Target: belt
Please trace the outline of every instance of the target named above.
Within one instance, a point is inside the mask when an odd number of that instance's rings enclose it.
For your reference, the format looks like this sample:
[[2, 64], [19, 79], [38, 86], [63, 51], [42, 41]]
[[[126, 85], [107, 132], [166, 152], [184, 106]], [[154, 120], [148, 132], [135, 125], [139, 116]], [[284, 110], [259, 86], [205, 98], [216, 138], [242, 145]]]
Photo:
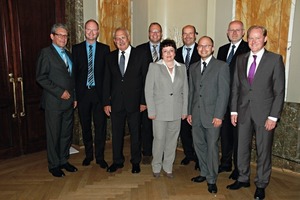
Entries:
[[86, 85], [87, 89], [91, 90], [89, 89], [95, 89], [95, 86], [87, 86]]

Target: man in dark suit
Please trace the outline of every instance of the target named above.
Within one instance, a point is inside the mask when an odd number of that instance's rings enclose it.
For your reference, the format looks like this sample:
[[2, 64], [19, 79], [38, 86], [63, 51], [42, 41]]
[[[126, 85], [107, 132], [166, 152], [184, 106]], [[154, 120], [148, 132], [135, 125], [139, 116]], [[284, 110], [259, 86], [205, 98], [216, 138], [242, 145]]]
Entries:
[[221, 125], [227, 108], [230, 89], [230, 77], [229, 68], [226, 62], [218, 60], [213, 57], [214, 45], [213, 41], [209, 36], [204, 36], [199, 39], [197, 50], [201, 58], [201, 60], [191, 65], [189, 72], [189, 95], [188, 116], [187, 120], [192, 126], [192, 131], [194, 146], [199, 162], [201, 171], [201, 175], [190, 179], [194, 182], [202, 183], [206, 180], [208, 185], [208, 191], [211, 193], [217, 193], [217, 187], [216, 183], [218, 174], [218, 166], [219, 152], [218, 143]]
[[118, 168], [122, 168], [124, 165], [124, 160], [123, 149], [125, 126], [126, 118], [129, 126], [131, 145], [131, 153], [132, 173], [140, 173], [140, 168], [141, 154], [140, 139], [141, 113], [146, 109], [146, 105], [144, 93], [144, 85], [148, 67], [146, 56], [144, 51], [138, 50], [130, 45], [130, 36], [128, 30], [124, 28], [117, 28], [114, 33], [114, 43], [118, 49], [109, 54], [106, 60], [106, 66], [105, 70], [103, 96], [104, 110], [107, 115], [111, 117], [112, 129], [113, 162], [113, 164], [106, 170], [109, 172], [115, 172]]
[[[157, 62], [160, 58], [159, 52], [161, 39], [162, 39], [162, 29], [160, 24], [156, 22], [154, 22], [149, 25], [149, 41], [140, 45], [139, 44], [136, 48], [142, 50], [146, 52], [146, 57], [148, 65], [148, 67], [151, 62]], [[151, 164], [152, 148], [153, 135], [152, 122], [153, 121], [148, 118], [148, 109], [146, 109], [146, 110], [142, 112], [141, 131], [141, 141], [143, 158], [142, 161], [143, 164]]]
[[[235, 180], [238, 178], [237, 159], [237, 129], [231, 124], [230, 115], [230, 108], [229, 103], [227, 109], [223, 122], [220, 133], [221, 145], [221, 151], [222, 155], [220, 164], [219, 169], [219, 173], [224, 172], [230, 172], [232, 169], [232, 156], [233, 158], [234, 169], [229, 177]], [[250, 50], [247, 42], [242, 39], [245, 33], [243, 24], [240, 20], [236, 20], [230, 22], [228, 26], [227, 34], [228, 40], [229, 38], [230, 43], [224, 45], [219, 48], [217, 58], [218, 59], [225, 61], [229, 64], [230, 70], [230, 87], [232, 83], [234, 71], [236, 59], [238, 55], [251, 51]]]
[[[83, 166], [88, 166], [94, 158], [94, 148], [95, 150], [95, 155], [96, 163], [100, 165], [101, 169], [109, 167], [104, 159], [104, 153], [106, 138], [106, 116], [103, 110], [102, 96], [103, 94], [103, 85], [105, 62], [105, 58], [110, 51], [109, 46], [96, 41], [99, 35], [99, 25], [95, 20], [91, 19], [85, 23], [85, 33], [86, 41], [79, 44], [74, 45], [72, 49], [73, 65], [75, 76], [76, 95], [78, 103], [78, 110], [82, 131], [83, 141], [85, 148], [85, 158], [82, 163]], [[93, 140], [92, 129], [91, 127], [93, 118], [94, 130], [94, 143]]]
[[[188, 77], [189, 75], [189, 66], [194, 63], [199, 61], [201, 58], [197, 50], [196, 35], [198, 34], [195, 27], [191, 25], [187, 25], [182, 28], [182, 38], [184, 45], [181, 47], [177, 49], [175, 60], [181, 63], [185, 63]], [[192, 130], [192, 126], [186, 121], [188, 120], [182, 120], [181, 123], [180, 137], [185, 156], [185, 157], [181, 162], [182, 165], [188, 165], [190, 161], [195, 161], [195, 170], [199, 169], [199, 164], [193, 145]]]
[[52, 41], [52, 45], [41, 50], [40, 54], [37, 61], [36, 78], [37, 81], [43, 89], [43, 93], [41, 101], [42, 108], [45, 109], [45, 120], [46, 124], [47, 146], [48, 168], [51, 174], [56, 177], [62, 177], [66, 174], [60, 169], [64, 169], [70, 172], [76, 172], [77, 168], [72, 165], [68, 162], [72, 136], [73, 132], [73, 115], [76, 104], [74, 90], [75, 86], [74, 79], [74, 75], [72, 72], [72, 67], [71, 54], [65, 49], [68, 39], [68, 28], [63, 24], [58, 23], [52, 26], [50, 37]]
[[250, 166], [252, 139], [254, 131], [256, 135], [257, 167], [257, 174], [255, 178], [256, 190], [254, 196], [255, 199], [265, 199], [265, 188], [268, 186], [272, 169], [271, 159], [272, 153], [272, 147], [274, 132], [277, 122], [280, 117], [283, 107], [285, 91], [285, 71], [282, 56], [268, 51], [264, 47], [267, 41], [267, 30], [261, 26], [251, 26], [247, 32], [248, 43], [251, 50], [250, 52], [237, 57], [236, 66], [232, 87], [231, 112], [231, 121], [234, 126], [238, 126], [238, 158], [237, 160], [239, 172], [239, 178], [232, 184], [227, 186], [228, 189], [236, 190], [241, 188], [250, 186]]

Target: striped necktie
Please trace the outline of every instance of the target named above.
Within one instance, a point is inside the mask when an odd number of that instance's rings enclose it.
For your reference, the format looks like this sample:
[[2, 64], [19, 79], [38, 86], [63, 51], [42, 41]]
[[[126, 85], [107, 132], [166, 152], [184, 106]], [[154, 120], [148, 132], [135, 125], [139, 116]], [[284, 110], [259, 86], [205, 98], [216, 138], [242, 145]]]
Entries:
[[93, 46], [91, 45], [89, 45], [88, 58], [88, 70], [87, 85], [88, 87], [93, 86], [94, 86], [94, 77], [93, 62]]

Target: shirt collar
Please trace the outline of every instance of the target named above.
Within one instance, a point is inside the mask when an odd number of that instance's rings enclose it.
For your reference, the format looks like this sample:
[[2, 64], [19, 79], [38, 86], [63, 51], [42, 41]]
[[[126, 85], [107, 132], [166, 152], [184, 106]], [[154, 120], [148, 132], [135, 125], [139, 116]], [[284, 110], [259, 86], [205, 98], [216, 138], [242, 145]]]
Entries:
[[[160, 64], [166, 65], [164, 61], [162, 60], [164, 59], [161, 59], [155, 63]], [[175, 66], [181, 66], [181, 64], [175, 60], [174, 61]]]

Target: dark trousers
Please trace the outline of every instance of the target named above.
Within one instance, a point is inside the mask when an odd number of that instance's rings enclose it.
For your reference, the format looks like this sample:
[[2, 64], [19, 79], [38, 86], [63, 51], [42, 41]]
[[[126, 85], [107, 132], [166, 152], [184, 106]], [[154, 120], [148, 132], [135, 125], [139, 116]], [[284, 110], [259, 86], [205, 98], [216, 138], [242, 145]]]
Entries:
[[135, 112], [131, 113], [127, 112], [124, 108], [123, 110], [118, 112], [114, 112], [112, 111], [111, 115], [112, 131], [112, 135], [113, 157], [113, 162], [117, 164], [123, 164], [125, 159], [123, 153], [124, 140], [125, 128], [125, 124], [127, 118], [127, 120], [130, 134], [131, 148], [130, 146], [131, 154], [131, 160], [130, 160], [132, 164], [139, 164], [141, 160], [141, 152], [140, 137], [141, 117], [140, 112], [139, 110]]
[[237, 153], [238, 141], [237, 128], [235, 127], [231, 124], [231, 119], [230, 110], [231, 109], [227, 108], [226, 114], [225, 114], [221, 129], [220, 135], [221, 139], [221, 155], [222, 153], [221, 160], [221, 166], [227, 168], [231, 168], [232, 166], [232, 157], [233, 159], [234, 168], [237, 169]]
[[[82, 130], [83, 142], [85, 146], [85, 150], [86, 158], [92, 161], [94, 157], [93, 150], [95, 147], [95, 155], [96, 161], [104, 160], [104, 152], [106, 140], [106, 136], [107, 132], [106, 133], [107, 121], [106, 116], [103, 110], [103, 105], [101, 105], [95, 89], [87, 90], [84, 96], [78, 103], [78, 111], [80, 119]], [[93, 141], [92, 126], [92, 119], [94, 126], [94, 139]], [[93, 146], [94, 143], [94, 148]]]
[[73, 107], [68, 108], [70, 109], [64, 110], [45, 110], [46, 136], [47, 134], [47, 150], [48, 164], [48, 168], [51, 169], [55, 168], [67, 163], [69, 156], [69, 149], [70, 149], [73, 132], [73, 115], [74, 111]]
[[186, 121], [188, 120], [181, 120], [181, 123], [180, 136], [183, 148], [185, 156], [190, 160], [198, 161], [193, 145], [192, 128], [192, 126]]
[[141, 138], [142, 152], [144, 156], [152, 156], [152, 150], [153, 136], [152, 119], [151, 121], [148, 117], [148, 114], [147, 109], [141, 113], [141, 118], [142, 116], [141, 123]]

